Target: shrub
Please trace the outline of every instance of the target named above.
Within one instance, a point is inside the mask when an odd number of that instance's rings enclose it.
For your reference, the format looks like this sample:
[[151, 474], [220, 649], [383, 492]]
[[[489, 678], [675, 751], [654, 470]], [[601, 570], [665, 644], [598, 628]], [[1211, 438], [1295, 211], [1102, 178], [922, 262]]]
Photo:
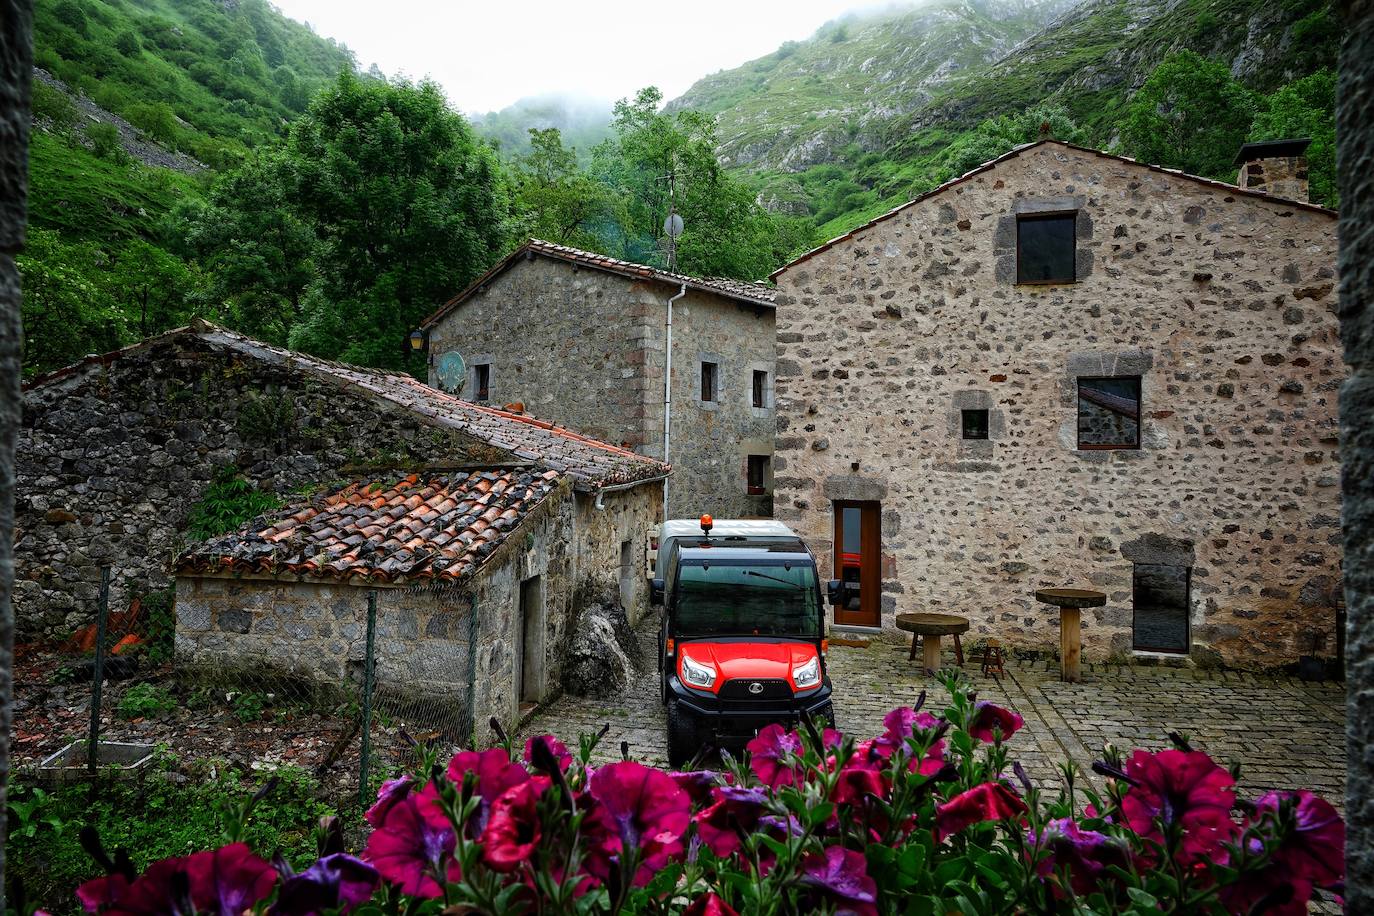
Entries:
[[663, 772], [632, 761], [589, 767], [597, 737], [583, 737], [576, 757], [551, 736], [532, 738], [519, 760], [508, 740], [492, 750], [459, 752], [444, 767], [426, 751], [415, 774], [384, 782], [366, 819], [373, 829], [360, 859], [343, 853], [338, 833], [323, 831], [320, 860], [303, 873], [274, 867], [241, 843], [158, 863], [140, 878], [127, 865], [82, 886], [78, 893], [89, 911], [125, 900], [146, 907], [171, 906], [170, 890], [181, 886], [192, 902], [234, 899], [236, 912], [271, 901], [271, 912], [287, 914], [356, 908], [372, 898], [384, 912], [762, 913], [829, 912], [855, 913], [1302, 913], [1316, 889], [1338, 887], [1343, 877], [1344, 825], [1329, 804], [1308, 792], [1271, 792], [1251, 803], [1237, 800], [1234, 775], [1175, 735], [1175, 749], [1122, 756], [1112, 751], [1094, 769], [1109, 779], [1104, 796], [1077, 788], [1074, 768], [1065, 766], [1066, 788], [1050, 796], [1036, 788], [1003, 745], [1023, 725], [1016, 713], [976, 699], [964, 684], [951, 678], [952, 705], [938, 714], [902, 707], [887, 715], [884, 734], [861, 742], [805, 722], [800, 733], [770, 724], [749, 745], [747, 763], [726, 758], [725, 771]]
[[282, 501], [273, 494], [258, 490], [232, 467], [221, 467], [199, 502], [191, 510], [188, 524], [190, 536], [198, 540], [203, 540], [232, 531], [257, 516], [280, 506]]
[[96, 156], [114, 162], [121, 163], [127, 161], [128, 157], [122, 146], [118, 129], [112, 124], [101, 122], [88, 124], [85, 128], [85, 133], [92, 145], [92, 149]]
[[35, 119], [48, 121], [57, 131], [69, 130], [77, 123], [78, 115], [75, 105], [67, 94], [42, 80], [35, 79], [32, 84], [32, 112]]
[[176, 708], [178, 704], [176, 699], [168, 689], [154, 684], [145, 683], [135, 685], [126, 690], [115, 709], [120, 718], [129, 719], [147, 718]]

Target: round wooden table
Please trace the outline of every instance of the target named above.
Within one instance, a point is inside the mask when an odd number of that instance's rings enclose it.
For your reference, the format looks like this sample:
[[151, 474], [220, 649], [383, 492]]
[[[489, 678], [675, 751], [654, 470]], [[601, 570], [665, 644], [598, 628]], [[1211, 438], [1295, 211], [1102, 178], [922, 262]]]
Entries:
[[1081, 678], [1081, 609], [1106, 606], [1106, 594], [1099, 591], [1074, 588], [1047, 588], [1037, 590], [1034, 594], [1037, 601], [1059, 607], [1061, 631], [1061, 679], [1067, 682], [1079, 682]]
[[942, 636], [953, 636], [958, 664], [963, 666], [963, 655], [959, 635], [968, 631], [970, 625], [968, 619], [955, 615], [932, 613], [903, 613], [896, 616], [897, 629], [913, 633], [909, 660], [915, 659], [918, 636], [923, 649], [923, 665], [926, 671], [933, 674], [940, 666], [940, 641]]

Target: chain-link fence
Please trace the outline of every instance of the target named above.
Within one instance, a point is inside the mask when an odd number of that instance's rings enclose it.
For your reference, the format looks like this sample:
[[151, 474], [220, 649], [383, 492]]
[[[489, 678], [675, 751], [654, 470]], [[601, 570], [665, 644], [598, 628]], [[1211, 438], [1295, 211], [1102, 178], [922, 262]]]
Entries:
[[339, 806], [370, 798], [379, 781], [414, 760], [416, 742], [452, 749], [469, 744], [473, 733], [475, 668], [481, 645], [471, 597], [457, 590], [379, 588], [230, 579], [206, 580], [143, 596], [127, 608], [108, 608], [108, 577], [90, 621], [58, 645], [31, 648], [16, 661], [15, 762], [49, 781], [68, 781], [109, 765], [134, 766], [147, 749], [162, 748], [184, 760], [221, 761], [226, 767], [262, 777], [290, 767], [319, 782], [322, 794]]

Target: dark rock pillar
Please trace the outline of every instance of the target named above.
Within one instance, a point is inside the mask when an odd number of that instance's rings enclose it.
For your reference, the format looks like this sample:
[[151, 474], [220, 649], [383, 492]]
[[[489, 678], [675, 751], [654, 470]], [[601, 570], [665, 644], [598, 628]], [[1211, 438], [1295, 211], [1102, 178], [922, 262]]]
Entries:
[[[9, 737], [11, 730], [13, 611], [11, 600], [13, 583], [14, 455], [20, 416], [20, 361], [21, 333], [19, 280], [14, 259], [24, 240], [26, 208], [28, 139], [32, 61], [32, 0], [0, 0], [0, 811], [4, 811], [9, 771]], [[3, 908], [4, 866], [4, 820], [0, 818], [0, 908]]]
[[1349, 913], [1374, 913], [1374, 0], [1342, 0], [1347, 33], [1341, 56], [1338, 98], [1338, 171], [1340, 186], [1340, 314], [1345, 357], [1352, 372], [1341, 393], [1341, 433], [1346, 600], [1348, 609], [1348, 668], [1347, 905]]

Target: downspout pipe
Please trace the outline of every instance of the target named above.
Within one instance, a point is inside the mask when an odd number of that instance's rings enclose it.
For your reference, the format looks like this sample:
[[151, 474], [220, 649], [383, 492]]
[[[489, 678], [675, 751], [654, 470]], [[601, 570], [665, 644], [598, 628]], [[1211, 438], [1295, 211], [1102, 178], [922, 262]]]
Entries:
[[[665, 464], [670, 463], [671, 427], [671, 391], [673, 340], [673, 306], [676, 301], [687, 294], [687, 285], [683, 282], [678, 293], [668, 299], [666, 310], [665, 354], [664, 414], [663, 437], [663, 460]], [[662, 516], [665, 522], [668, 518], [668, 499], [669, 482], [665, 479], [663, 483], [663, 503]]]

